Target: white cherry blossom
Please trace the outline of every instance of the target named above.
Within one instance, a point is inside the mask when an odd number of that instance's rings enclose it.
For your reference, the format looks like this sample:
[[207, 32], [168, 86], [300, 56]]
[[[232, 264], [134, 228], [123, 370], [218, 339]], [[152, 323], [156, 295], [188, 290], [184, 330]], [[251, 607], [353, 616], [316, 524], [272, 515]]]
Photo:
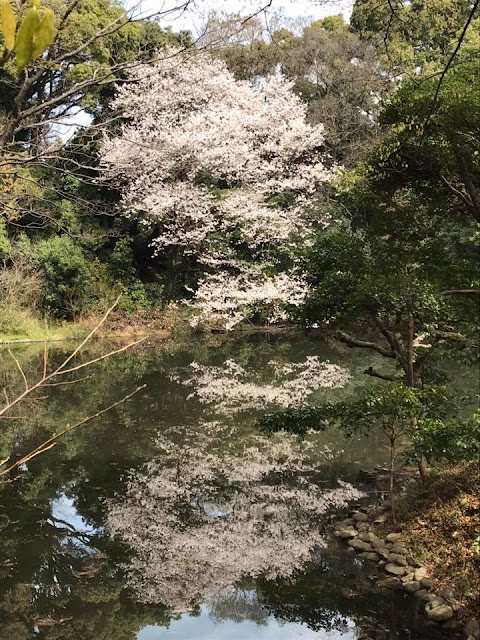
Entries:
[[[153, 66], [140, 66], [133, 71], [128, 82], [119, 87], [113, 105], [126, 119], [121, 129], [103, 143], [101, 157], [105, 175], [120, 189], [126, 214], [160, 231], [151, 243], [154, 256], [176, 247], [176, 260], [194, 257], [199, 270], [199, 286], [192, 303], [200, 310], [193, 324], [212, 318], [230, 328], [251, 314], [252, 308], [264, 305], [269, 309], [268, 320], [273, 323], [286, 317], [288, 307], [301, 303], [306, 289], [293, 261], [294, 246], [310, 244], [311, 228], [302, 212], [315, 192], [332, 174], [324, 149], [323, 125], [311, 126], [306, 120], [306, 105], [292, 92], [292, 83], [279, 74], [259, 79], [254, 83], [236, 81], [223, 62], [202, 51], [185, 57], [171, 50]], [[277, 260], [275, 253], [287, 256], [290, 260]]]

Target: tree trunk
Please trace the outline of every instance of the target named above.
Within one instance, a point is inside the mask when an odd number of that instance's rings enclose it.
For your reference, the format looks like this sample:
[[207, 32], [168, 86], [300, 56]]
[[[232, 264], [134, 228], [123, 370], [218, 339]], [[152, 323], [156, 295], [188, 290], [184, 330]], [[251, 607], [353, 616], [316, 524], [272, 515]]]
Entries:
[[429, 470], [428, 466], [427, 461], [424, 455], [422, 454], [420, 461], [418, 463], [418, 467], [423, 485], [425, 486], [427, 484], [429, 477]]
[[395, 435], [389, 437], [390, 445], [390, 497], [392, 518], [394, 526], [396, 526], [395, 498], [394, 497], [394, 472], [395, 450]]
[[[417, 387], [414, 368], [414, 337], [415, 331], [413, 314], [410, 313], [408, 319], [407, 342], [406, 380], [407, 387]], [[418, 468], [422, 481], [423, 485], [426, 485], [429, 477], [429, 469], [424, 455], [423, 454], [418, 464]], [[416, 424], [416, 419], [412, 416], [412, 427], [415, 428]]]
[[407, 353], [406, 372], [407, 386], [411, 387], [415, 387], [414, 362], [414, 321], [413, 316], [414, 315], [410, 314], [408, 320], [407, 345]]

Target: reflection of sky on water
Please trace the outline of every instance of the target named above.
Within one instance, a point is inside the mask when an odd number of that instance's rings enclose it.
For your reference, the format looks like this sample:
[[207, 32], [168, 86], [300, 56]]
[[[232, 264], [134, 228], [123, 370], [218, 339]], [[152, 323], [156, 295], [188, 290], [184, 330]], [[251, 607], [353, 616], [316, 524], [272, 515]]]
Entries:
[[178, 620], [172, 621], [169, 629], [156, 626], [146, 626], [139, 633], [136, 640], [353, 640], [356, 636], [353, 630], [354, 624], [348, 621], [349, 630], [345, 632], [320, 630], [315, 631], [300, 623], [283, 623], [272, 617], [268, 618], [267, 625], [261, 626], [251, 621], [236, 622], [229, 620], [219, 623], [210, 618], [207, 606], [202, 606], [200, 616], [192, 616], [185, 614]]
[[[62, 493], [60, 496], [51, 502], [51, 514], [53, 519], [60, 520], [69, 525], [78, 532], [93, 534], [97, 530], [87, 523], [78, 513], [73, 500]], [[56, 526], [55, 522], [52, 523]]]

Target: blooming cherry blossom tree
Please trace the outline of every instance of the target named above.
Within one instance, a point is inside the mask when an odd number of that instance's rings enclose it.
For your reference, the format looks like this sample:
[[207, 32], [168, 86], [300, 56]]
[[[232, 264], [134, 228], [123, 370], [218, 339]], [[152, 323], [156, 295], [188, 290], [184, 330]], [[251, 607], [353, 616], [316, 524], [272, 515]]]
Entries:
[[196, 397], [203, 404], [213, 407], [216, 414], [230, 417], [253, 410], [262, 410], [281, 407], [283, 408], [304, 406], [313, 392], [320, 388], [343, 388], [350, 379], [349, 372], [338, 365], [322, 360], [317, 356], [308, 356], [304, 362], [296, 363], [280, 363], [273, 360], [268, 363], [267, 369], [271, 377], [271, 381], [267, 382], [256, 379], [256, 376], [233, 360], [226, 360], [221, 367], [202, 365], [196, 362], [191, 363], [189, 376], [183, 379], [175, 372], [170, 374], [170, 378], [184, 385], [194, 387], [190, 397]]
[[175, 250], [176, 262], [192, 258], [200, 275], [200, 287], [192, 302], [200, 307], [200, 317], [224, 318], [229, 328], [246, 315], [248, 307], [264, 301], [275, 306], [271, 321], [283, 316], [277, 312], [280, 307], [301, 302], [305, 288], [293, 260], [292, 244], [308, 242], [309, 228], [301, 208], [329, 176], [328, 159], [323, 149], [323, 126], [310, 126], [306, 121], [306, 107], [292, 91], [291, 83], [280, 75], [258, 79], [254, 84], [237, 81], [222, 62], [203, 52], [186, 58], [171, 51], [153, 67], [140, 66], [119, 90], [113, 106], [126, 118], [120, 132], [104, 141], [101, 154], [106, 176], [115, 181], [121, 191], [127, 215], [136, 217], [145, 225], [158, 230], [152, 242], [152, 251], [157, 254]]
[[[265, 303], [270, 307], [270, 322], [285, 317], [280, 308], [301, 302], [306, 286], [295, 268], [291, 243], [308, 242], [309, 226], [302, 214], [302, 206], [329, 176], [323, 145], [323, 126], [310, 126], [306, 121], [306, 106], [292, 91], [292, 84], [280, 75], [258, 79], [255, 84], [237, 81], [222, 62], [203, 52], [189, 57], [175, 55], [172, 51], [153, 67], [142, 66], [136, 69], [129, 82], [119, 87], [114, 106], [127, 119], [120, 132], [103, 142], [102, 157], [105, 173], [119, 184], [128, 215], [135, 215], [145, 224], [160, 229], [152, 243], [153, 252], [158, 254], [175, 248], [177, 262], [188, 257], [193, 258], [200, 273], [199, 289], [192, 302], [201, 310], [196, 321], [211, 318], [223, 320], [229, 329], [246, 316], [252, 306]], [[274, 205], [273, 200], [287, 193], [282, 206]], [[275, 252], [289, 258], [282, 266]]]

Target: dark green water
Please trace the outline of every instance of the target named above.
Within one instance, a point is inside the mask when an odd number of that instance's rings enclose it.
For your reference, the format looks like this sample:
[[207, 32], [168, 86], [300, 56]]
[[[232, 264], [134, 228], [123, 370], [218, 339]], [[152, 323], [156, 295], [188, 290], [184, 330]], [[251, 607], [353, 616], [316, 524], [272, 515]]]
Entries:
[[[371, 577], [373, 569], [334, 543], [323, 544], [326, 526], [338, 508], [339, 478], [379, 498], [382, 488], [359, 485], [358, 470], [386, 462], [388, 451], [380, 438], [346, 440], [334, 431], [312, 438], [304, 445], [291, 441], [264, 442], [255, 430], [255, 421], [262, 413], [293, 403], [344, 399], [373, 381], [361, 372], [374, 361], [361, 353], [297, 334], [261, 335], [180, 346], [148, 344], [95, 365], [80, 383], [50, 388], [18, 409], [21, 419], [1, 421], [0, 458], [21, 456], [56, 431], [118, 400], [137, 386], [147, 384], [146, 389], [93, 422], [68, 434], [53, 448], [22, 467], [15, 482], [0, 486], [0, 638], [19, 640], [34, 638], [53, 640], [244, 640], [440, 638], [438, 631], [425, 627], [412, 597], [378, 591]], [[14, 351], [33, 381], [41, 371], [43, 350], [18, 347]], [[2, 386], [17, 385], [6, 350], [0, 351]], [[63, 351], [49, 347], [50, 366], [61, 361]], [[90, 356], [108, 348], [106, 344], [96, 344]], [[460, 380], [468, 371], [456, 373]]]

